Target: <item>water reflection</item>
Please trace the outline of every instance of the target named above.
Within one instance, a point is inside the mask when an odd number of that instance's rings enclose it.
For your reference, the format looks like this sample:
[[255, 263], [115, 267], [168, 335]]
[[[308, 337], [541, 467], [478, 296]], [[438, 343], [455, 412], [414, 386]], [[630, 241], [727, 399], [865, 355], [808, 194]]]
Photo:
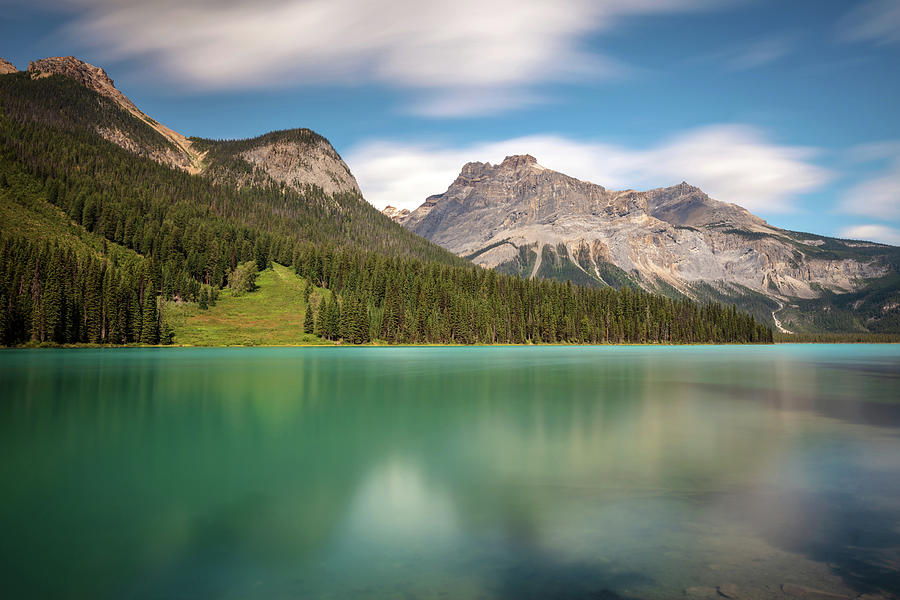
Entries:
[[900, 464], [899, 350], [891, 346], [745, 348], [598, 348], [141, 350], [66, 352], [8, 352], [0, 356], [0, 382], [8, 392], [0, 406], [0, 475], [4, 484], [0, 526], [10, 534], [0, 543], [3, 577], [26, 595], [105, 597], [306, 597], [665, 598], [732, 585], [745, 597], [781, 596], [784, 583], [846, 596], [862, 591], [883, 594], [899, 588]]

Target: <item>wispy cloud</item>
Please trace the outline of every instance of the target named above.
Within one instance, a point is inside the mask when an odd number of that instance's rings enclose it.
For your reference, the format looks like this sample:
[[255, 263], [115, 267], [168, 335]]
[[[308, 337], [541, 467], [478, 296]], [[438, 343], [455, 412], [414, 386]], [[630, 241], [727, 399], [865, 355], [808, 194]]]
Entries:
[[850, 188], [844, 195], [839, 208], [841, 212], [872, 217], [887, 221], [900, 219], [900, 141], [885, 141], [861, 145], [853, 148], [849, 152], [851, 162], [864, 163], [883, 163], [883, 168]]
[[854, 186], [845, 194], [841, 206], [842, 212], [875, 217], [886, 220], [895, 220], [900, 219], [900, 160], [893, 162], [889, 168]]
[[458, 117], [478, 115], [489, 115], [509, 110], [529, 107], [550, 101], [550, 97], [528, 89], [502, 88], [495, 89], [491, 87], [475, 88], [462, 86], [458, 89], [444, 89], [432, 90], [418, 94], [405, 108], [411, 113], [430, 117]]
[[[80, 10], [66, 30], [74, 41], [92, 47], [95, 54], [108, 59], [143, 59], [163, 73], [197, 89], [229, 89], [296, 85], [307, 83], [348, 83], [373, 82], [412, 89], [422, 97], [412, 106], [421, 114], [448, 115], [490, 111], [522, 104], [522, 92], [528, 97], [529, 87], [547, 81], [613, 77], [619, 70], [614, 60], [587, 50], [586, 37], [620, 26], [625, 19], [641, 15], [718, 8], [724, 4], [710, 0], [480, 0], [197, 0], [188, 3], [181, 0], [44, 0]], [[453, 90], [452, 97], [439, 92]]]
[[843, 39], [849, 41], [867, 41], [881, 44], [900, 43], [900, 3], [896, 0], [869, 0], [860, 4], [846, 15], [839, 23], [839, 36]]
[[737, 71], [746, 70], [762, 67], [777, 61], [790, 53], [793, 47], [792, 41], [787, 37], [782, 36], [763, 39], [755, 41], [740, 49], [731, 56], [728, 62], [730, 68]]
[[846, 227], [840, 233], [840, 238], [879, 242], [894, 245], [900, 246], [900, 230], [885, 225], [877, 224], [865, 224]]
[[812, 148], [781, 145], [771, 140], [761, 131], [744, 125], [725, 124], [693, 129], [673, 136], [652, 147], [636, 148], [594, 141], [581, 141], [553, 135], [537, 135], [457, 147], [385, 141], [371, 141], [352, 148], [345, 156], [367, 199], [379, 208], [389, 204], [397, 207], [414, 209], [428, 196], [443, 192], [456, 177], [462, 165], [470, 161], [500, 162], [506, 155], [530, 153], [544, 166], [578, 178], [616, 189], [635, 188], [643, 189], [675, 184], [685, 179], [718, 199], [739, 204], [751, 210], [772, 213], [794, 211], [796, 196], [818, 189], [830, 179], [831, 173], [812, 162], [817, 152]]

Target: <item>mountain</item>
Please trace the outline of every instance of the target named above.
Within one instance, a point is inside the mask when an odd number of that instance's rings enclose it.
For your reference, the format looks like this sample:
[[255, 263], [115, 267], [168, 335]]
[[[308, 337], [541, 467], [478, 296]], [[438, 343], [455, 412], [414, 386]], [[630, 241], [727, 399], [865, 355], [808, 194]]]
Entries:
[[203, 151], [205, 170], [219, 179], [225, 179], [238, 186], [263, 184], [269, 180], [286, 185], [297, 191], [303, 192], [314, 186], [329, 195], [342, 194], [362, 195], [360, 189], [348, 166], [325, 138], [308, 129], [295, 129], [270, 133], [248, 140], [232, 140], [220, 141], [191, 138], [194, 145]]
[[[702, 305], [636, 291], [577, 287], [558, 282], [523, 279], [480, 268], [395, 223], [364, 200], [350, 170], [327, 140], [306, 128], [277, 131], [247, 140], [211, 140], [184, 136], [149, 117], [116, 88], [104, 70], [69, 56], [33, 61], [26, 72], [11, 71], [0, 76], [0, 343], [179, 343], [180, 337], [240, 345], [271, 340], [409, 343], [642, 342], [772, 342], [772, 331], [749, 315], [719, 304]], [[249, 336], [272, 327], [283, 329], [279, 335]], [[206, 312], [218, 300], [223, 300], [213, 317]], [[203, 334], [190, 337], [188, 328], [200, 326]]]
[[[359, 186], [345, 163], [326, 139], [308, 130], [295, 130], [271, 133], [254, 139], [219, 141], [188, 138], [144, 114], [123, 94], [116, 88], [113, 81], [102, 68], [91, 65], [72, 56], [47, 58], [31, 62], [27, 70], [33, 80], [54, 75], [62, 75], [107, 98], [154, 130], [167, 143], [147, 146], [126, 131], [101, 121], [95, 124], [95, 131], [109, 141], [133, 153], [151, 158], [159, 163], [196, 174], [215, 168], [221, 177], [223, 166], [232, 167], [244, 162], [244, 167], [259, 168], [262, 175], [301, 191], [307, 186], [317, 186], [330, 195], [347, 192], [360, 194]], [[258, 183], [265, 177], [244, 177], [242, 183], [254, 182]]]
[[403, 223], [410, 213], [409, 209], [399, 209], [395, 207], [388, 205], [382, 211], [382, 213], [393, 221], [399, 223]]
[[[898, 331], [900, 248], [870, 242], [842, 240], [776, 228], [737, 205], [714, 200], [698, 188], [686, 183], [647, 191], [613, 191], [542, 167], [532, 155], [510, 156], [499, 164], [468, 162], [445, 193], [430, 197], [408, 215], [385, 209], [385, 214], [414, 232], [482, 266], [527, 277], [554, 278], [592, 285], [635, 285], [648, 290], [705, 301], [712, 299], [736, 303], [783, 330], [822, 331]], [[840, 299], [854, 298], [849, 306]]]
[[[130, 202], [131, 197], [154, 184], [148, 195], [170, 204], [185, 201], [195, 211], [245, 226], [262, 228], [266, 233], [299, 240], [356, 245], [453, 264], [464, 263], [450, 253], [392, 224], [363, 200], [354, 176], [327, 139], [307, 129], [284, 130], [245, 140], [210, 140], [185, 136], [146, 115], [115, 87], [112, 79], [102, 69], [72, 57], [52, 57], [31, 62], [27, 71], [0, 76], [0, 100], [7, 128], [8, 161], [51, 180], [55, 186], [68, 185], [90, 165], [100, 175], [99, 180], [85, 182], [79, 210], [83, 212], [89, 195], [98, 203]], [[76, 168], [75, 157], [32, 141], [29, 135], [54, 139], [78, 154], [86, 164]], [[125, 154], [112, 153], [107, 142], [123, 150]], [[208, 195], [213, 214], [204, 206]], [[114, 188], [118, 198], [105, 198]]]
[[161, 163], [193, 173], [202, 171], [201, 156], [186, 137], [157, 122], [142, 112], [123, 94], [114, 85], [113, 81], [102, 68], [91, 65], [72, 56], [46, 58], [29, 63], [28, 73], [33, 80], [56, 75], [64, 76], [111, 100], [121, 108], [145, 123], [166, 141], [162, 146], [156, 145], [149, 148], [120, 128], [100, 122], [95, 125], [96, 132], [106, 139], [127, 150], [143, 156], [147, 156]]

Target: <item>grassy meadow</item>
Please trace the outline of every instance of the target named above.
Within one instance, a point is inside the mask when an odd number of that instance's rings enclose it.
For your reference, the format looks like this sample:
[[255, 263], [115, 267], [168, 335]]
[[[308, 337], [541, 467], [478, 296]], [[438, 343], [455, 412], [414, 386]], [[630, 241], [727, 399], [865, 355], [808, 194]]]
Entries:
[[[305, 280], [294, 273], [290, 268], [275, 263], [272, 268], [259, 273], [256, 283], [257, 289], [249, 293], [237, 294], [227, 288], [221, 291], [215, 304], [202, 311], [196, 303], [167, 302], [163, 308], [164, 320], [175, 329], [174, 345], [208, 346], [297, 345], [305, 344], [328, 345], [332, 343], [303, 332], [303, 322], [307, 305], [304, 298]], [[329, 295], [329, 291], [323, 288], [312, 288], [309, 299], [311, 304], [316, 305]]]

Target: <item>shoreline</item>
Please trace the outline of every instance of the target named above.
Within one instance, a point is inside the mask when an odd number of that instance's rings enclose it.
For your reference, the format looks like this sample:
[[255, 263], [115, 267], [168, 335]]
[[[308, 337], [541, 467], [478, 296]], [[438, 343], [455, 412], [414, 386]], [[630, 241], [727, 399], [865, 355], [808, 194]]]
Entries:
[[228, 348], [426, 348], [430, 347], [445, 348], [537, 347], [683, 347], [706, 346], [744, 346], [748, 347], [798, 345], [865, 345], [876, 344], [881, 345], [900, 344], [900, 339], [895, 340], [874, 341], [780, 341], [769, 343], [748, 343], [732, 342], [710, 343], [703, 342], [691, 343], [614, 343], [592, 344], [563, 343], [519, 344], [381, 344], [375, 343], [359, 344], [264, 344], [202, 345], [180, 344], [155, 345], [141, 344], [125, 344], [121, 345], [84, 343], [70, 344], [35, 343], [12, 346], [0, 346], [0, 350], [27, 349], [33, 350], [56, 349], [76, 350], [85, 349], [128, 349], [173, 348], [221, 349]]

